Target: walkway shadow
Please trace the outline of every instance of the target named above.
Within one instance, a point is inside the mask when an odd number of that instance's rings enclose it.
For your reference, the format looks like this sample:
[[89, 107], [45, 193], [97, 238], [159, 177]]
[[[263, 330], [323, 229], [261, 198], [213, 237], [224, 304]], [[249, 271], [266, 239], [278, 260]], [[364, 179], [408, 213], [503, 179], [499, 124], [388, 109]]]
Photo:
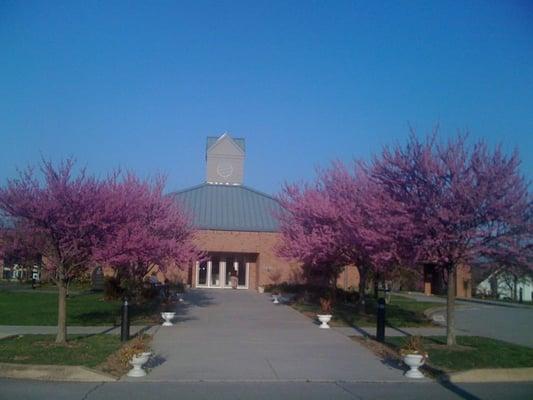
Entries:
[[207, 307], [216, 304], [218, 304], [215, 300], [214, 296], [210, 292], [209, 290], [201, 289], [191, 289], [185, 293], [183, 297], [184, 301], [183, 303], [187, 303], [193, 306], [198, 307]]
[[190, 316], [190, 310], [195, 307], [207, 307], [216, 304], [212, 295], [208, 292], [204, 290], [193, 290], [188, 291], [180, 296], [181, 301], [177, 302], [173, 309], [176, 314], [174, 318], [173, 317], [173, 322], [177, 323], [197, 319], [194, 317]]
[[151, 357], [150, 358], [146, 364], [145, 363], [146, 368], [152, 369], [158, 367], [166, 362], [166, 358], [165, 358], [160, 355], [153, 355], [155, 356]]
[[374, 338], [374, 335], [372, 335], [365, 330], [355, 325], [350, 326], [359, 333], [362, 337], [367, 338], [365, 337]]
[[[403, 335], [407, 337], [412, 336], [423, 336], [428, 337], [427, 335], [415, 334], [409, 332], [405, 330], [400, 327], [395, 326], [388, 323], [386, 323], [386, 327], [387, 329], [391, 329], [402, 334]], [[431, 326], [423, 327], [425, 326], [417, 327], [416, 326], [412, 328], [419, 328], [423, 329], [426, 328], [430, 329], [435, 328], [445, 328], [445, 326]], [[456, 328], [456, 332], [459, 333], [468, 333], [468, 331], [463, 329]]]
[[464, 389], [449, 381], [445, 380], [437, 380], [438, 383], [444, 388], [448, 390], [461, 398], [465, 400], [482, 400], [482, 399], [470, 393]]

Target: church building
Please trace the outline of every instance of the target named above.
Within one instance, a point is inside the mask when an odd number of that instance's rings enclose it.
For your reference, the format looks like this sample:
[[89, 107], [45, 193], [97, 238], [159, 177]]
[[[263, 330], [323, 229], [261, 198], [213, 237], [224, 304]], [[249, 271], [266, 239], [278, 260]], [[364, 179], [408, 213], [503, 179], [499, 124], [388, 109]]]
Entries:
[[[233, 273], [238, 277], [238, 289], [256, 290], [266, 285], [283, 282], [299, 282], [301, 275], [301, 267], [296, 263], [291, 263], [277, 256], [274, 249], [280, 239], [279, 228], [276, 214], [280, 209], [280, 203], [271, 196], [244, 185], [244, 171], [246, 148], [244, 138], [232, 138], [227, 133], [219, 137], [208, 137], [206, 145], [206, 177], [204, 183], [194, 187], [172, 193], [175, 199], [191, 212], [194, 226], [198, 229], [197, 236], [198, 246], [209, 255], [207, 261], [196, 262], [191, 266], [186, 279], [188, 284], [197, 288], [231, 288], [230, 278]], [[340, 287], [357, 286], [358, 277], [355, 268], [349, 268], [339, 279]]]

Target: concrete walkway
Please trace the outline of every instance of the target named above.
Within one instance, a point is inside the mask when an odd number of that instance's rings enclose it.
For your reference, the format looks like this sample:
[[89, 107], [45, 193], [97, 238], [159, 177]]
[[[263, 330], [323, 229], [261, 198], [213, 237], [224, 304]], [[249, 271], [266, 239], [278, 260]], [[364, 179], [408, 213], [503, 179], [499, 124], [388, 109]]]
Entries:
[[153, 348], [156, 355], [151, 362], [152, 370], [144, 381], [239, 381], [356, 381], [360, 382], [393, 381], [406, 381], [401, 370], [383, 363], [369, 351], [334, 329], [326, 330], [320, 329], [311, 320], [286, 305], [274, 305], [267, 296], [245, 291], [219, 290], [194, 290], [187, 293], [184, 304], [179, 304], [175, 327], [160, 327], [153, 338]]

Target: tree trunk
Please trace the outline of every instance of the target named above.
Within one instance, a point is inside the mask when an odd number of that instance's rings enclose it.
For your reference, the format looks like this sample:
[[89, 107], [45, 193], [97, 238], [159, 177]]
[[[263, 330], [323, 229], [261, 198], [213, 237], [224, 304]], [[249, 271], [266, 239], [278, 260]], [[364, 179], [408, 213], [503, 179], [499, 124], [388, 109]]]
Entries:
[[61, 279], [59, 279], [58, 286], [58, 323], [57, 330], [56, 343], [66, 343], [67, 339], [66, 312], [66, 300], [67, 290], [66, 283]]
[[332, 304], [336, 304], [337, 298], [337, 282], [338, 274], [335, 274], [331, 279], [330, 283], [330, 287], [331, 293], [330, 298], [332, 302]]
[[357, 304], [357, 310], [359, 314], [364, 313], [365, 311], [365, 297], [366, 287], [367, 269], [363, 267], [359, 267], [359, 298]]
[[490, 277], [489, 281], [491, 289], [491, 296], [497, 299], [499, 298], [498, 287], [498, 278], [496, 274], [495, 274]]
[[448, 267], [447, 300], [447, 327], [446, 331], [447, 335], [447, 345], [451, 346], [456, 344], [454, 311], [455, 311], [456, 284], [456, 269], [455, 265], [453, 265]]

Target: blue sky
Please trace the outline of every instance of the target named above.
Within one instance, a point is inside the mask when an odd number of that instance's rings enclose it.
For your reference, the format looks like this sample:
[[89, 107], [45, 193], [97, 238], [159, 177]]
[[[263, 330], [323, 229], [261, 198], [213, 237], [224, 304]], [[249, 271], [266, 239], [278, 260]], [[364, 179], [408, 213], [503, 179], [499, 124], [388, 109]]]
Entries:
[[319, 1], [108, 2], [0, 1], [0, 183], [16, 175], [16, 169], [38, 161], [41, 156], [57, 160], [72, 155], [94, 172], [102, 175], [116, 167], [129, 168], [144, 176], [160, 172], [167, 173], [169, 191], [203, 182], [205, 137], [226, 132], [247, 139], [245, 184], [270, 193], [278, 192], [282, 182], [312, 179], [315, 167], [327, 165], [331, 159], [368, 158], [385, 144], [405, 141], [410, 125], [425, 134], [438, 122], [443, 137], [468, 128], [473, 139], [484, 138], [493, 144], [501, 142], [508, 151], [518, 146], [523, 160], [522, 171], [529, 177], [533, 176], [533, 6], [526, 1], [404, 2]]

